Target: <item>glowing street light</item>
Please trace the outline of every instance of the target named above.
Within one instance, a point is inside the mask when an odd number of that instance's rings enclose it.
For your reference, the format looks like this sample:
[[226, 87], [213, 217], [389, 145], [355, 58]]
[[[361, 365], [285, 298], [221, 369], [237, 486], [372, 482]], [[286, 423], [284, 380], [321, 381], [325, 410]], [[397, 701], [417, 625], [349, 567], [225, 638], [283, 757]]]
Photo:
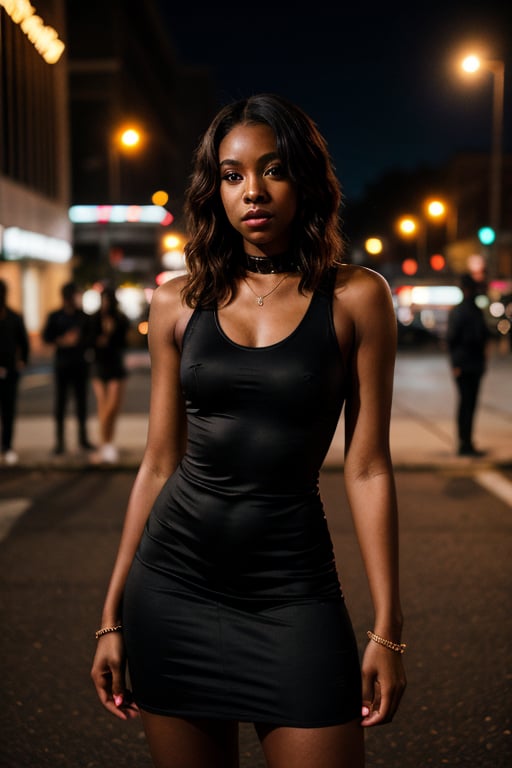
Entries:
[[109, 202], [115, 204], [121, 203], [121, 183], [120, 152], [130, 152], [137, 151], [140, 147], [142, 143], [143, 137], [141, 130], [132, 125], [127, 125], [114, 132], [109, 141]]
[[128, 148], [133, 148], [137, 147], [141, 140], [141, 136], [139, 131], [135, 128], [128, 128], [123, 130], [120, 136], [120, 142], [123, 147]]
[[398, 228], [401, 234], [407, 237], [414, 236], [418, 229], [418, 225], [416, 219], [408, 216], [405, 216], [398, 220]]
[[442, 201], [438, 200], [432, 200], [427, 203], [426, 209], [429, 216], [435, 219], [438, 219], [443, 216], [446, 212], [446, 206]]
[[475, 55], [468, 55], [462, 62], [461, 66], [463, 70], [469, 73], [474, 73], [480, 68], [481, 64], [479, 57]]
[[[504, 62], [500, 60], [483, 60], [474, 53], [465, 57], [461, 65], [463, 70], [470, 74], [474, 74], [481, 68], [491, 72], [493, 76], [493, 104], [492, 137], [490, 174], [490, 194], [489, 225], [497, 234], [500, 230], [501, 218], [501, 206], [502, 146], [504, 99]], [[492, 265], [490, 272], [494, 271], [494, 265]]]

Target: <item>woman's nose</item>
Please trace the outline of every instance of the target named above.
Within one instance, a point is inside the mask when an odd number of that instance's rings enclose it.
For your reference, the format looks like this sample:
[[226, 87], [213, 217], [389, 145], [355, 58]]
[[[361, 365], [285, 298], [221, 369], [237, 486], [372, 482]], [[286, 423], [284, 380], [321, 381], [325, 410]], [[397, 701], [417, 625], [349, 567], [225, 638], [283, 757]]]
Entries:
[[244, 198], [246, 202], [254, 202], [259, 201], [265, 198], [266, 194], [265, 188], [261, 181], [258, 177], [248, 177], [246, 181], [246, 185], [244, 193]]

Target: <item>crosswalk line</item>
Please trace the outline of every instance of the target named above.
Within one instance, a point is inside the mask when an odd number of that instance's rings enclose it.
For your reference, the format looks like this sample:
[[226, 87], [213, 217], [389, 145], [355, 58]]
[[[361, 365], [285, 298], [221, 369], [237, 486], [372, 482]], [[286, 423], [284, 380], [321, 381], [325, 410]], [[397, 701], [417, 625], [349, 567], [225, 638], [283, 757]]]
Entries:
[[6, 538], [15, 522], [31, 505], [32, 501], [26, 498], [13, 498], [11, 499], [4, 499], [0, 500], [0, 541]]
[[484, 488], [492, 493], [507, 504], [512, 507], [512, 482], [505, 477], [502, 473], [494, 470], [483, 470], [476, 473], [475, 476], [476, 481]]

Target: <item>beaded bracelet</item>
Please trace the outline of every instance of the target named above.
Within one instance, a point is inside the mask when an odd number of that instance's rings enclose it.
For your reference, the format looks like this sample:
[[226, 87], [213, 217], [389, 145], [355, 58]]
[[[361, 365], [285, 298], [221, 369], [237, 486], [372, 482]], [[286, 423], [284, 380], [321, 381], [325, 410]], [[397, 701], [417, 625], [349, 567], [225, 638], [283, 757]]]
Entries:
[[380, 636], [369, 630], [368, 629], [367, 634], [368, 638], [379, 644], [380, 644], [393, 651], [398, 653], [403, 654], [406, 648], [407, 647], [405, 643], [395, 643]]
[[113, 626], [103, 628], [96, 631], [95, 634], [96, 640], [97, 640], [102, 636], [108, 633], [113, 632], [117, 632], [123, 629], [121, 624]]

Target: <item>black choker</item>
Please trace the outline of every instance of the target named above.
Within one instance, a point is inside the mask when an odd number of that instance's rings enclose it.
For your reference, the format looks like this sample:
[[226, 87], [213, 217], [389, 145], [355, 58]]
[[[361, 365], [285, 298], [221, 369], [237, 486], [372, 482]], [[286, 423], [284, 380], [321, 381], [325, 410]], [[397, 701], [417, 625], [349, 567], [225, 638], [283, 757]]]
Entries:
[[246, 271], [263, 274], [274, 274], [290, 272], [299, 272], [300, 268], [298, 263], [296, 257], [286, 251], [285, 253], [273, 256], [262, 257], [244, 254], [245, 264]]

